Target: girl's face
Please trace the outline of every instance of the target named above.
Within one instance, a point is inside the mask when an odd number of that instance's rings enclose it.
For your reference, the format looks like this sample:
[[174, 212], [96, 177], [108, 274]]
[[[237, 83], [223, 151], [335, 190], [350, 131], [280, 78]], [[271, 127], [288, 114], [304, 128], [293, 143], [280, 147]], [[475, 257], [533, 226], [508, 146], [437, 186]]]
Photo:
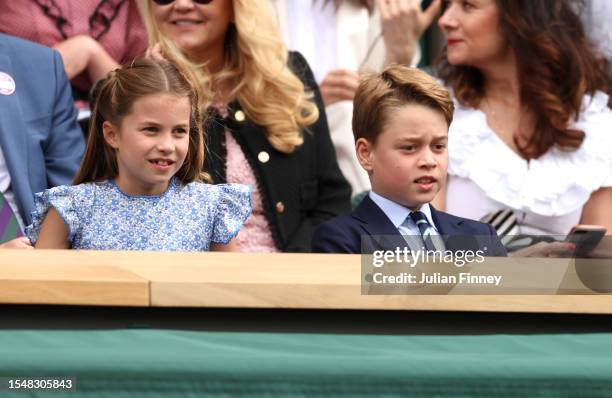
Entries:
[[213, 57], [217, 57], [224, 52], [225, 37], [229, 26], [233, 19], [233, 9], [232, 0], [213, 0], [207, 4], [198, 4], [190, 0], [176, 0], [166, 5], [161, 5], [151, 2], [151, 9], [161, 34], [169, 38], [191, 59], [195, 61], [205, 61]]
[[123, 192], [132, 195], [159, 195], [165, 191], [172, 176], [178, 172], [185, 160], [189, 147], [189, 125], [191, 108], [189, 98], [166, 93], [148, 95], [140, 98], [133, 103], [131, 112], [122, 119], [118, 127], [106, 120], [103, 124], [103, 131], [105, 140], [116, 152], [119, 174], [115, 180]]
[[447, 42], [447, 61], [453, 65], [465, 65], [477, 67], [482, 67], [502, 59], [507, 54], [508, 48], [501, 29], [498, 9], [495, 0], [444, 0], [445, 9], [438, 23], [444, 34]]

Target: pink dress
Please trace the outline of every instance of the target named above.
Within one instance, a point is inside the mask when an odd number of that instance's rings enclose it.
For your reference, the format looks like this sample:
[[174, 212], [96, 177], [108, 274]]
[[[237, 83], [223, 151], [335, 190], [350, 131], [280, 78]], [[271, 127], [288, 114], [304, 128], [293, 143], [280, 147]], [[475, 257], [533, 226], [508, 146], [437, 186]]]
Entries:
[[[227, 160], [226, 169], [226, 179], [228, 183], [237, 183], [252, 186], [252, 213], [249, 219], [235, 239], [239, 251], [244, 252], [279, 252], [272, 237], [269, 223], [265, 216], [265, 212], [261, 195], [258, 189], [257, 182], [253, 171], [240, 146], [236, 141], [230, 132], [226, 129], [225, 133], [226, 137]], [[221, 115], [227, 115], [227, 110], [222, 108], [217, 108]]]

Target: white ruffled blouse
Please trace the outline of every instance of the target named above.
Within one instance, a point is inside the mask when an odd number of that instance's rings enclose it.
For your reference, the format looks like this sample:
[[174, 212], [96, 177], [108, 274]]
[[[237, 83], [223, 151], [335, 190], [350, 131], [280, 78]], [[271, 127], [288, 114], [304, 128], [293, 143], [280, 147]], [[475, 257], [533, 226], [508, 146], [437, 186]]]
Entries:
[[566, 152], [554, 147], [539, 158], [527, 162], [504, 143], [488, 126], [485, 113], [477, 109], [463, 107], [457, 103], [454, 118], [449, 130], [449, 178], [447, 194], [447, 212], [463, 217], [477, 220], [492, 212], [505, 208], [513, 209], [518, 217], [519, 233], [530, 234], [553, 234], [564, 235], [579, 222], [583, 207], [592, 193], [602, 187], [612, 187], [612, 111], [608, 106], [608, 96], [601, 91], [592, 96], [585, 96], [579, 118], [573, 125], [587, 135], [577, 151]]

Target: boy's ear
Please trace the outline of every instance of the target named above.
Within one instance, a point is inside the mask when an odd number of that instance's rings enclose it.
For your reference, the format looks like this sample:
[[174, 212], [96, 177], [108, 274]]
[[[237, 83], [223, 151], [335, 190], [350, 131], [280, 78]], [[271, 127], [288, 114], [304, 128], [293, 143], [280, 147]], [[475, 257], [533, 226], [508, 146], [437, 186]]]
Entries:
[[103, 135], [105, 142], [114, 149], [118, 149], [118, 133], [117, 129], [115, 125], [108, 121], [104, 121], [102, 125]]
[[372, 158], [373, 145], [370, 141], [364, 138], [360, 138], [355, 142], [355, 147], [357, 158], [359, 162], [363, 169], [369, 172], [373, 171], [372, 165], [372, 161], [371, 156]]

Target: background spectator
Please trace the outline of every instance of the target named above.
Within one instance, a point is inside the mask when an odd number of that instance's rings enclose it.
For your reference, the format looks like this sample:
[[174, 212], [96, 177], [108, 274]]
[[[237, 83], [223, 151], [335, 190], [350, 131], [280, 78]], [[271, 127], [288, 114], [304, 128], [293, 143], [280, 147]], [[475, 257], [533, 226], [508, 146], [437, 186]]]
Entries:
[[3, 1], [0, 16], [0, 31], [57, 49], [61, 54], [67, 75], [73, 84], [76, 99], [86, 100], [88, 92], [93, 83], [123, 63], [131, 61], [136, 57], [144, 55], [147, 47], [147, 36], [137, 0], [22, 0], [20, 1]]
[[453, 0], [444, 2], [444, 11], [439, 22], [447, 41], [445, 56], [439, 74], [455, 96], [457, 107], [449, 135], [450, 166], [446, 199], [438, 197], [438, 206], [453, 214], [474, 219], [480, 219], [498, 213], [493, 222], [500, 233], [549, 234], [566, 235], [575, 224], [600, 224], [612, 231], [612, 112], [609, 107], [610, 80], [606, 74], [606, 61], [599, 58], [585, 35], [581, 21], [575, 11], [577, 2], [569, 0], [483, 0], [475, 2]]
[[[586, 7], [583, 14], [583, 20], [587, 33], [592, 41], [597, 45], [603, 56], [610, 60], [612, 57], [612, 2], [608, 0], [588, 0], [585, 4]], [[608, 64], [608, 73], [612, 78], [612, 65]]]
[[34, 206], [34, 193], [42, 191], [53, 186], [70, 183], [76, 172], [84, 150], [83, 136], [76, 120], [77, 112], [74, 106], [69, 85], [59, 53], [43, 46], [6, 35], [0, 33], [0, 195], [4, 196], [17, 216], [21, 229], [32, 221], [30, 215]]
[[353, 108], [352, 100], [359, 82], [359, 73], [381, 71], [386, 64], [398, 63], [416, 66], [420, 59], [419, 38], [438, 13], [440, 8], [440, 0], [434, 1], [425, 11], [421, 10], [420, 0], [304, 0], [297, 1], [285, 0], [270, 0], [282, 36], [290, 49], [301, 52], [313, 68], [315, 77], [320, 87], [340, 168], [352, 187], [353, 195], [369, 189], [370, 183], [367, 175], [357, 161], [351, 124]]

